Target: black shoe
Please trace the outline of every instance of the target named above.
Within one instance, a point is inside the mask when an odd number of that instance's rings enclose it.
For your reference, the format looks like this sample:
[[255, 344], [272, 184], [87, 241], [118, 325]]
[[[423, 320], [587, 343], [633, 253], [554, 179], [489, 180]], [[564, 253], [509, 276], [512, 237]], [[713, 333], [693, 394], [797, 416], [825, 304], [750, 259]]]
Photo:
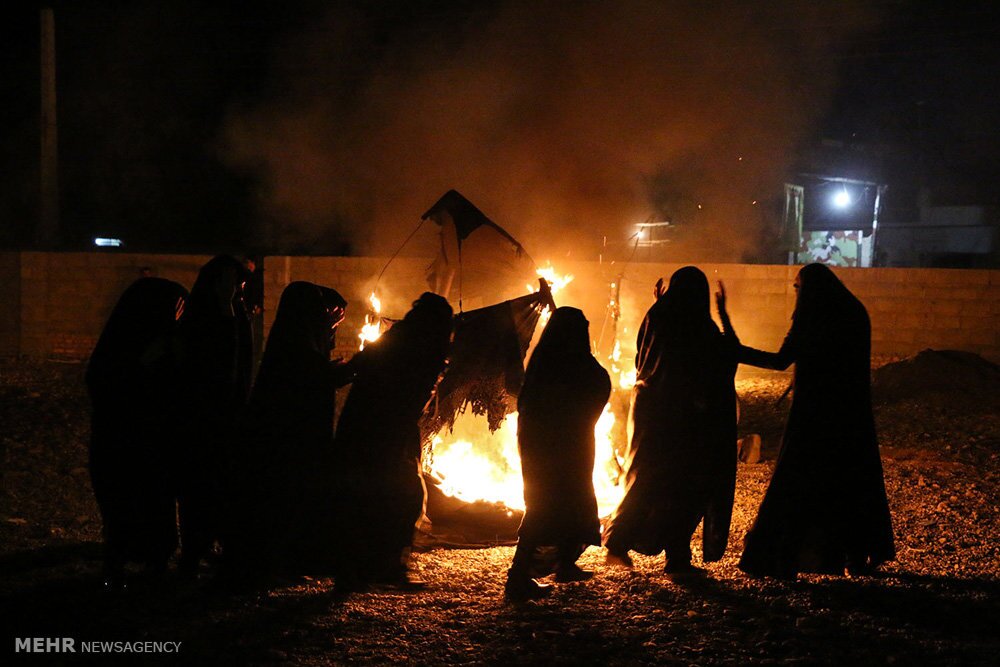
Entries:
[[377, 582], [390, 587], [405, 591], [419, 591], [427, 588], [427, 582], [415, 577], [408, 573], [403, 573], [397, 576]]
[[672, 561], [668, 559], [665, 563], [664, 568], [665, 573], [672, 576], [704, 576], [706, 572], [705, 568], [696, 567], [689, 561]]
[[541, 599], [548, 596], [552, 591], [552, 586], [545, 584], [540, 584], [533, 579], [529, 578], [518, 578], [514, 579], [508, 578], [505, 587], [505, 598], [510, 602], [515, 602], [515, 603]]
[[555, 580], [560, 583], [564, 583], [584, 581], [588, 580], [593, 577], [593, 572], [584, 570], [574, 564], [567, 566], [557, 567], [555, 575]]

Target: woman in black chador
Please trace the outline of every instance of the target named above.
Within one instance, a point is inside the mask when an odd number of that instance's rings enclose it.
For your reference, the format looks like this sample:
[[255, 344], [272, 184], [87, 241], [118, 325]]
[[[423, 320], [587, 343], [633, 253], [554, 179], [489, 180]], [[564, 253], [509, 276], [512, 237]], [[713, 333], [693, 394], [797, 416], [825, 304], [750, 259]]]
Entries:
[[326, 287], [300, 281], [289, 284], [283, 292], [251, 395], [238, 451], [233, 455], [227, 475], [224, 566], [230, 575], [253, 577], [285, 573], [293, 574], [316, 573], [332, 568], [335, 540], [333, 493], [334, 471], [332, 452], [335, 389], [351, 380], [345, 363], [330, 360], [336, 326], [343, 320], [347, 303], [339, 293]]
[[530, 359], [518, 398], [518, 443], [524, 483], [525, 513], [518, 533], [519, 539], [506, 584], [506, 596], [513, 600], [536, 598], [548, 592], [548, 587], [537, 584], [532, 577], [547, 575], [535, 553], [542, 546], [556, 546], [555, 572], [557, 581], [579, 581], [589, 578], [591, 573], [580, 569], [575, 562], [587, 545], [600, 545], [600, 527], [592, 478], [595, 454], [594, 428], [609, 397], [611, 388], [609, 375], [591, 355], [587, 319], [577, 308], [562, 307], [555, 310]]
[[89, 360], [85, 378], [92, 404], [90, 467], [92, 483], [104, 526], [106, 585], [122, 586], [125, 562], [144, 563], [151, 571], [163, 571], [177, 544], [176, 512], [173, 492], [167, 475], [168, 447], [167, 426], [174, 417], [169, 406], [173, 336], [188, 293], [181, 285], [164, 279], [148, 277], [134, 282], [120, 297]]
[[756, 519], [747, 536], [740, 568], [750, 574], [793, 578], [798, 572], [843, 574], [845, 569], [861, 574], [895, 558], [893, 535], [871, 406], [870, 375], [870, 323], [866, 310], [826, 265], [810, 264], [800, 270], [795, 283], [798, 295], [791, 328], [777, 354], [741, 347], [739, 361], [755, 366], [782, 370], [795, 363], [793, 400], [775, 470]]
[[220, 535], [222, 487], [222, 476], [231, 448], [235, 446], [235, 430], [248, 396], [252, 370], [252, 345], [250, 323], [243, 301], [243, 287], [249, 275], [242, 263], [229, 255], [220, 255], [207, 262], [199, 272], [179, 327], [178, 372], [177, 456], [173, 466], [178, 502], [181, 537], [180, 570], [184, 575], [194, 576], [201, 559], [206, 556]]
[[735, 487], [736, 461], [736, 400], [734, 382], [738, 341], [724, 317], [725, 333], [721, 333], [711, 317], [708, 280], [699, 269], [689, 266], [674, 272], [667, 289], [646, 314], [637, 338], [637, 382], [634, 390], [631, 419], [632, 433], [626, 464], [626, 494], [606, 528], [604, 538], [609, 563], [631, 566], [629, 549], [650, 555], [665, 551], [665, 572], [678, 574], [699, 571], [691, 563], [691, 537], [703, 518], [703, 563], [721, 559], [727, 545]]
[[424, 292], [403, 319], [349, 361], [355, 377], [338, 422], [335, 443], [337, 461], [341, 466], [342, 507], [338, 510], [344, 526], [344, 553], [337, 572], [337, 586], [346, 591], [370, 583], [420, 585], [408, 576], [406, 563], [413, 541], [415, 527], [423, 512], [426, 492], [420, 468], [421, 440], [418, 422], [446, 362], [452, 331], [452, 308], [442, 296]]

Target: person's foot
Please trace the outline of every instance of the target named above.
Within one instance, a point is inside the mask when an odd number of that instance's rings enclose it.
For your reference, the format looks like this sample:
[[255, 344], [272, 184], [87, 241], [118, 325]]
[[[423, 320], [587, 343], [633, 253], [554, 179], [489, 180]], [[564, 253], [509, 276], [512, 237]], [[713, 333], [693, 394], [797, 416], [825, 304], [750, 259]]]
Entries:
[[605, 564], [611, 566], [632, 569], [634, 565], [631, 558], [627, 552], [620, 552], [609, 550], [608, 551], [605, 558]]
[[399, 576], [385, 582], [382, 582], [394, 588], [405, 591], [419, 591], [427, 588], [427, 583], [423, 580], [416, 577], [408, 573], [404, 573]]
[[585, 581], [593, 577], [593, 572], [584, 570], [575, 564], [565, 566], [557, 567], [555, 574], [555, 581], [562, 583]]
[[545, 584], [540, 584], [533, 579], [529, 578], [508, 578], [505, 587], [505, 597], [507, 601], [517, 603], [541, 599], [548, 596], [552, 591], [552, 586]]
[[688, 576], [702, 576], [706, 574], [706, 570], [702, 568], [693, 565], [689, 560], [685, 561], [672, 561], [668, 559], [665, 563], [664, 568], [664, 572], [669, 575], [677, 577]]
[[346, 575], [342, 574], [335, 577], [334, 592], [339, 595], [346, 595], [354, 593], [361, 593], [368, 590], [369, 584], [360, 577], [355, 575]]

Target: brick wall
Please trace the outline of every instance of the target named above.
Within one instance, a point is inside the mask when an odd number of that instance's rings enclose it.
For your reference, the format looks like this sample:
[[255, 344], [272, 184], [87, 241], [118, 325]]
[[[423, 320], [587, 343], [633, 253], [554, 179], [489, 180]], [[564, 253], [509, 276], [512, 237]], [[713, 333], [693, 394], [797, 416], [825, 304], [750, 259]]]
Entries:
[[[35, 357], [87, 358], [120, 294], [148, 265], [155, 275], [177, 281], [189, 289], [207, 256], [110, 253], [26, 253], [0, 253], [0, 354], [20, 354]], [[873, 324], [873, 352], [885, 354], [910, 354], [929, 347], [974, 351], [1000, 363], [1000, 270], [880, 269], [836, 269], [837, 273], [867, 307]], [[792, 286], [797, 267], [771, 265], [705, 264], [700, 266], [712, 281], [723, 280], [727, 286], [731, 315], [742, 340], [749, 345], [776, 350], [788, 328], [795, 298]], [[362, 325], [369, 295], [386, 259], [366, 257], [269, 257], [265, 259], [265, 331], [270, 327], [282, 289], [293, 280], [308, 280], [338, 289], [351, 304], [338, 338], [338, 355], [349, 356], [357, 347], [357, 333]], [[579, 306], [590, 319], [592, 337], [610, 336], [610, 323], [605, 320], [612, 282], [620, 280], [621, 264], [566, 261], [555, 268], [576, 277], [556, 299], [559, 304]], [[652, 302], [652, 287], [658, 277], [668, 278], [680, 265], [635, 263], [626, 267], [621, 283], [622, 318], [618, 330], [628, 355], [641, 316]], [[429, 259], [403, 257], [392, 261], [378, 285], [385, 316], [401, 317], [415, 298], [427, 288], [425, 273]]]

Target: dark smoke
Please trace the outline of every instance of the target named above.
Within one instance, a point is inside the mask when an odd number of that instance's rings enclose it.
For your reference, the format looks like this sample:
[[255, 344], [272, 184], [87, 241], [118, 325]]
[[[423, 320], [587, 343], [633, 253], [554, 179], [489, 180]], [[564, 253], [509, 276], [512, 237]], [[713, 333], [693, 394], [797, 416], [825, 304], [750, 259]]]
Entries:
[[660, 2], [632, 0], [617, 2], [344, 3], [307, 31], [289, 36], [273, 62], [268, 104], [233, 112], [227, 137], [231, 163], [261, 169], [268, 184], [265, 207], [275, 226], [261, 234], [286, 245], [336, 237], [348, 241], [355, 252], [390, 252], [419, 220], [420, 213], [448, 188], [456, 188], [520, 239], [540, 262], [549, 257], [595, 258], [605, 235], [611, 244], [625, 247], [637, 221], [669, 217], [693, 232], [686, 247], [716, 259], [738, 259], [765, 238], [773, 201], [800, 145], [826, 110], [836, 78], [838, 50], [856, 33], [872, 27], [876, 18], [858, 2], [820, 3]]

